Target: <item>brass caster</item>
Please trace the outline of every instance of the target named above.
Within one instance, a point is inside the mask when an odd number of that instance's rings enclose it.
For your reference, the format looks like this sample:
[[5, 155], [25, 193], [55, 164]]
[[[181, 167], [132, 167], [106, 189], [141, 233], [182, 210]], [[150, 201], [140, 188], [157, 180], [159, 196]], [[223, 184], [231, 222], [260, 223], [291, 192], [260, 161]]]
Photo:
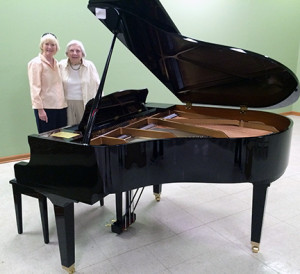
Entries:
[[105, 227], [111, 227], [114, 222], [117, 222], [115, 221], [117, 220], [113, 219], [112, 218], [111, 223], [107, 223], [106, 222]]
[[158, 203], [160, 200], [160, 193], [154, 193], [155, 199]]
[[71, 265], [70, 267], [62, 266], [62, 268], [68, 272], [70, 274], [75, 273], [75, 264]]
[[256, 242], [252, 242], [251, 240], [252, 250], [253, 253], [258, 253], [259, 251], [259, 246], [260, 244]]

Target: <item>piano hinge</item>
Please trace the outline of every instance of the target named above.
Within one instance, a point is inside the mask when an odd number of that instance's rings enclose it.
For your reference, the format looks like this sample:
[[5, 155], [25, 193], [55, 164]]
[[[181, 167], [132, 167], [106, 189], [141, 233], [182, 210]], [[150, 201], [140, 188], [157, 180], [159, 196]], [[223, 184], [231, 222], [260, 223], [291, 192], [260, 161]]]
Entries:
[[192, 107], [192, 103], [190, 102], [186, 102], [186, 109], [191, 109]]
[[247, 106], [245, 105], [241, 105], [240, 108], [240, 113], [242, 114], [246, 113], [247, 109]]

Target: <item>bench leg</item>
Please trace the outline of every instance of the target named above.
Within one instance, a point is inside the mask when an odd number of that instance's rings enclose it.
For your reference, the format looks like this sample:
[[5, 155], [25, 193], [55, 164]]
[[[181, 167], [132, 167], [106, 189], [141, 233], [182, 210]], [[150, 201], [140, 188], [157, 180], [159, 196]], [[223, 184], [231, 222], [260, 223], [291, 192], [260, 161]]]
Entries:
[[14, 185], [12, 186], [13, 190], [13, 195], [15, 208], [16, 218], [18, 234], [22, 234], [23, 232], [22, 215], [22, 203], [21, 192], [19, 192], [17, 187]]
[[47, 205], [47, 200], [45, 196], [41, 195], [38, 199], [39, 199], [39, 204], [41, 220], [43, 232], [44, 241], [47, 245], [49, 242], [49, 235], [48, 222]]
[[100, 198], [100, 206], [103, 206], [104, 204], [104, 198]]
[[17, 226], [18, 234], [22, 234], [23, 232], [22, 211], [22, 194], [25, 195], [36, 198], [39, 200], [39, 204], [40, 214], [43, 232], [43, 236], [45, 244], [49, 243], [49, 233], [48, 224], [47, 203], [47, 198], [43, 195], [29, 188], [20, 186], [15, 183], [16, 182], [11, 181], [12, 185], [15, 209]]

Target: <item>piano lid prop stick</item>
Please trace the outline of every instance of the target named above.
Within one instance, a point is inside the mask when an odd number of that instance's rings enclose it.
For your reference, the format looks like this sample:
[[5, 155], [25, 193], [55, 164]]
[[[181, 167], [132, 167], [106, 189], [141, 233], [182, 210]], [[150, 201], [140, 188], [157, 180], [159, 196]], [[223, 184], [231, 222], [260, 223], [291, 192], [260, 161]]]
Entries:
[[88, 145], [90, 141], [92, 130], [93, 128], [96, 115], [99, 109], [100, 104], [102, 96], [104, 85], [109, 65], [113, 50], [114, 46], [118, 33], [118, 29], [120, 18], [120, 16], [117, 24], [116, 31], [115, 31], [109, 52], [104, 69], [99, 87], [96, 95], [94, 99], [93, 103], [89, 116], [85, 132], [83, 138], [83, 144]]

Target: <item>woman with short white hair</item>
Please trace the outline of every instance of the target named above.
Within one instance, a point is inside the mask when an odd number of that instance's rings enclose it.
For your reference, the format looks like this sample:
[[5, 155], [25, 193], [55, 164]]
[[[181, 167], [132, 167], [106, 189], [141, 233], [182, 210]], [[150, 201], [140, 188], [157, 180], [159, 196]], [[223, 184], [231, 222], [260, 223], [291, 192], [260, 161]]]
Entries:
[[68, 125], [72, 125], [79, 124], [81, 120], [84, 113], [84, 109], [86, 104], [90, 99], [94, 98], [97, 92], [100, 82], [99, 75], [95, 66], [93, 62], [85, 59], [86, 53], [83, 45], [81, 41], [75, 40], [71, 40], [66, 47], [66, 55], [68, 58], [60, 61], [59, 64], [60, 69], [66, 98], [67, 99], [68, 107], [67, 111]]

